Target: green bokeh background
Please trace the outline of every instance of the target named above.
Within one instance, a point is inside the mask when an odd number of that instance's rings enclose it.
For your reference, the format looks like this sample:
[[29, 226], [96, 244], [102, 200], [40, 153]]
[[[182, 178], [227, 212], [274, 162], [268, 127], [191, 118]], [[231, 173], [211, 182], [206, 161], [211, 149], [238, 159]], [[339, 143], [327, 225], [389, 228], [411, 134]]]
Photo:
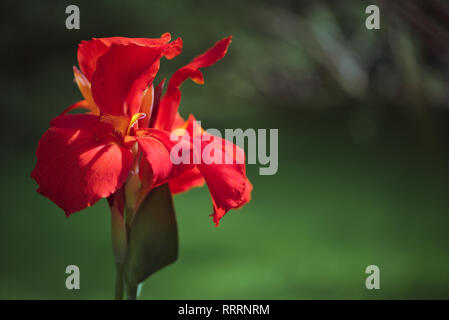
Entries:
[[[0, 299], [109, 299], [113, 297], [114, 267], [110, 237], [110, 213], [105, 200], [69, 218], [53, 203], [35, 192], [37, 185], [29, 176], [34, 166], [37, 142], [52, 118], [81, 97], [73, 81], [72, 66], [76, 64], [76, 45], [83, 39], [111, 36], [156, 37], [167, 31], [184, 39], [184, 53], [173, 61], [163, 61], [158, 79], [165, 77], [222, 38], [230, 34], [234, 36], [228, 55], [220, 62], [204, 71], [206, 83], [202, 87], [187, 81], [182, 88], [181, 115], [193, 113], [205, 128], [279, 128], [279, 170], [275, 176], [259, 176], [259, 165], [249, 165], [247, 172], [254, 186], [252, 201], [241, 209], [229, 212], [216, 229], [210, 219], [211, 201], [206, 186], [175, 196], [180, 242], [179, 260], [146, 280], [141, 295], [143, 299], [402, 299], [449, 298], [449, 156], [447, 151], [449, 82], [446, 20], [437, 19], [443, 11], [417, 0], [411, 7], [400, 1], [393, 6], [378, 0], [381, 11], [381, 30], [369, 31], [364, 27], [366, 1], [227, 1], [53, 1], [1, 2], [2, 20], [1, 131]], [[81, 289], [70, 291], [65, 288], [65, 267], [71, 264], [79, 265], [81, 272]], [[381, 269], [381, 290], [365, 289], [365, 268], [373, 263]], [[81, 30], [66, 30], [65, 7], [70, 4], [80, 5]], [[429, 37], [404, 12], [418, 8], [413, 18], [434, 24], [436, 38]]]

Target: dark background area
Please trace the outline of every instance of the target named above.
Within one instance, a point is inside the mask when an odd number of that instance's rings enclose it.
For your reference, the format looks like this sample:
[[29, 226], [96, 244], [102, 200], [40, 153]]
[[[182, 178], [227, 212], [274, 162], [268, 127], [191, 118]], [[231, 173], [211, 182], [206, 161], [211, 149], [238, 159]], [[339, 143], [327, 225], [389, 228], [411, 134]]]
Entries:
[[[148, 279], [143, 287], [142, 299], [308, 299], [449, 298], [449, 180], [447, 140], [449, 136], [449, 5], [444, 1], [236, 1], [166, 1], [3, 1], [0, 5], [2, 38], [1, 45], [0, 102], [1, 132], [0, 299], [104, 299], [113, 297], [114, 266], [110, 241], [109, 210], [105, 200], [67, 219], [58, 207], [34, 191], [38, 187], [29, 176], [34, 165], [37, 142], [52, 118], [81, 97], [73, 79], [72, 66], [77, 65], [76, 50], [78, 42], [95, 37], [121, 36], [154, 38], [165, 32], [184, 39], [183, 54], [171, 61], [163, 60], [157, 82], [209, 48], [215, 41], [232, 34], [233, 40], [227, 55], [222, 61], [204, 71], [205, 83], [202, 87], [187, 81], [182, 88], [181, 115], [193, 113], [205, 128], [279, 128], [279, 172], [273, 176], [259, 176], [258, 165], [248, 165], [248, 175], [254, 185], [253, 200], [241, 210], [229, 212], [217, 229], [210, 220], [211, 202], [206, 186], [175, 197], [180, 236], [180, 256], [177, 262]], [[65, 290], [65, 267], [71, 264], [79, 265], [81, 272], [81, 290]], [[365, 267], [372, 264], [378, 265], [381, 272], [381, 289], [370, 291], [365, 288]], [[68, 4], [78, 4], [81, 14], [81, 30], [67, 30], [65, 9]], [[380, 6], [381, 30], [367, 30], [365, 9], [370, 3]]]

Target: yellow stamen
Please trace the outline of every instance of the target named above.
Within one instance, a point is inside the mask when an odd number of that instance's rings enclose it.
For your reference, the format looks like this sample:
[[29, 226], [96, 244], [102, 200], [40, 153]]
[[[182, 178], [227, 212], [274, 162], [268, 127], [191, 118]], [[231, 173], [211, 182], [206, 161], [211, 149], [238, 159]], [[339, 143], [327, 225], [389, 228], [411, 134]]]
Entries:
[[133, 115], [130, 122], [129, 121], [129, 125], [127, 129], [126, 134], [129, 135], [131, 128], [141, 119], [142, 119], [146, 117], [146, 114], [144, 113], [137, 113]]

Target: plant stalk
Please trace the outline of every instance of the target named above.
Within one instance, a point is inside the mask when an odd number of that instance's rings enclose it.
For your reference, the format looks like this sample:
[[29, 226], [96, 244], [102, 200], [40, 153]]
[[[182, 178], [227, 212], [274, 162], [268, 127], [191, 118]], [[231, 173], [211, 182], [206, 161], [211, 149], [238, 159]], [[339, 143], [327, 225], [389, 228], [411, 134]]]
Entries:
[[123, 273], [124, 269], [124, 265], [122, 264], [117, 263], [116, 266], [116, 271], [115, 290], [115, 300], [123, 300], [124, 282]]

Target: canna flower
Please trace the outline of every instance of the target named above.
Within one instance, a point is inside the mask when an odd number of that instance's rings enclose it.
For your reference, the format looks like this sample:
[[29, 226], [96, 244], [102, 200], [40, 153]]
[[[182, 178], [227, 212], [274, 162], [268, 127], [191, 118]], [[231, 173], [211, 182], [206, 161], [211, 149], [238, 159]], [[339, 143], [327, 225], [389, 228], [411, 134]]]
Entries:
[[[67, 216], [92, 205], [103, 198], [108, 198], [111, 207], [118, 207], [122, 215], [124, 205], [135, 211], [148, 193], [156, 187], [168, 184], [172, 195], [207, 183], [211, 195], [213, 208], [212, 214], [215, 225], [231, 209], [240, 207], [249, 201], [252, 186], [246, 176], [245, 164], [237, 161], [219, 164], [215, 163], [175, 164], [171, 161], [170, 152], [176, 143], [183, 141], [193, 156], [205, 148], [226, 156], [228, 141], [214, 136], [208, 141], [201, 141], [199, 150], [194, 148], [192, 142], [186, 139], [181, 132], [189, 132], [193, 137], [195, 119], [191, 114], [186, 121], [178, 113], [181, 97], [180, 85], [188, 78], [199, 84], [205, 83], [201, 69], [211, 65], [223, 58], [231, 41], [231, 37], [220, 40], [211, 48], [174, 73], [168, 82], [165, 94], [162, 93], [165, 81], [154, 87], [153, 82], [159, 69], [161, 58], [172, 59], [181, 53], [183, 43], [180, 38], [171, 41], [171, 34], [167, 33], [156, 39], [111, 37], [82, 41], [78, 48], [78, 58], [79, 68], [73, 67], [75, 80], [84, 99], [70, 106], [50, 122], [50, 127], [40, 139], [36, 153], [37, 163], [31, 175], [39, 186], [37, 191], [51, 200], [63, 210]], [[236, 146], [232, 145], [234, 159], [244, 152]], [[74, 109], [86, 109], [85, 113], [69, 114]], [[179, 140], [174, 142], [170, 135], [177, 133]]]

